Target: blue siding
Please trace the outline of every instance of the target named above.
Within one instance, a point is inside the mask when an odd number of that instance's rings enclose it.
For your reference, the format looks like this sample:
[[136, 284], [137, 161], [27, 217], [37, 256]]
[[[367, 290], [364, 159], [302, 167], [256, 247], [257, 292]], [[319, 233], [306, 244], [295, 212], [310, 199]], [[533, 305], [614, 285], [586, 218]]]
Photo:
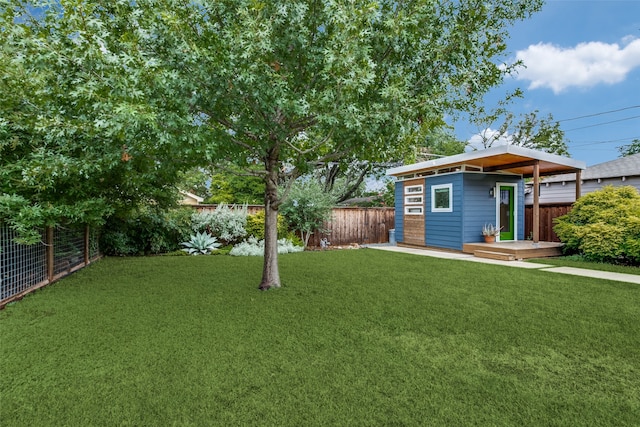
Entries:
[[488, 194], [490, 189], [495, 187], [497, 182], [518, 184], [517, 193], [518, 200], [517, 213], [518, 218], [517, 231], [516, 235], [518, 240], [524, 239], [524, 189], [523, 180], [519, 177], [492, 174], [492, 175], [468, 173], [464, 175], [464, 212], [462, 225], [463, 227], [463, 239], [464, 243], [483, 242], [481, 231], [484, 224], [489, 223], [496, 224], [496, 199]]
[[404, 187], [403, 182], [395, 182], [395, 235], [396, 241], [401, 243], [404, 242]]
[[[426, 245], [431, 246], [458, 250], [462, 250], [463, 237], [462, 233], [463, 205], [463, 174], [450, 174], [446, 175], [427, 177], [425, 188], [426, 207], [425, 218], [425, 223]], [[441, 184], [452, 184], [453, 208], [453, 212], [431, 212], [431, 186]]]
[[[516, 176], [493, 174], [469, 173], [455, 173], [446, 175], [432, 176], [425, 178], [424, 196], [425, 200], [425, 245], [457, 250], [462, 250], [463, 243], [482, 242], [483, 238], [481, 232], [483, 225], [487, 223], [496, 224], [496, 199], [488, 194], [490, 189], [495, 187], [497, 182], [518, 184], [517, 191], [518, 196], [517, 212], [518, 220], [516, 234], [518, 240], [524, 240], [524, 214], [525, 210], [524, 189], [524, 180]], [[431, 212], [431, 186], [452, 183], [453, 199], [453, 212]], [[395, 182], [395, 235], [398, 242], [404, 242], [404, 182]]]
[[517, 240], [524, 240], [525, 238], [525, 203], [524, 185], [524, 181], [525, 180], [521, 179], [518, 184], [518, 207], [517, 205], [518, 215]]

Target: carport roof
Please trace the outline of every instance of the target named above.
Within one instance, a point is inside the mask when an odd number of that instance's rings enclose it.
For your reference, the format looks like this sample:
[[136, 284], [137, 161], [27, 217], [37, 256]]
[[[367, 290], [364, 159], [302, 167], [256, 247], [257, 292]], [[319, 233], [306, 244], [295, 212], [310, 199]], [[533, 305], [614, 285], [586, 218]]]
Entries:
[[549, 153], [513, 145], [503, 145], [483, 150], [479, 150], [389, 169], [386, 175], [398, 177], [409, 175], [419, 176], [428, 175], [440, 172], [452, 172], [457, 169], [461, 171], [463, 166], [469, 166], [483, 172], [498, 172], [515, 174], [531, 178], [534, 174], [534, 164], [539, 164], [539, 176], [553, 175], [563, 173], [575, 172], [586, 168], [585, 162]]

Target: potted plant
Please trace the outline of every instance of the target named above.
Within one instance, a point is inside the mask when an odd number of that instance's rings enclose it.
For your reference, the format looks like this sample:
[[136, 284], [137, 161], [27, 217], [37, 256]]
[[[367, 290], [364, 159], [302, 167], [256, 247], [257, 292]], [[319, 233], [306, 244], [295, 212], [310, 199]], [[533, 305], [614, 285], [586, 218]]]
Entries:
[[493, 224], [489, 223], [484, 225], [482, 230], [482, 234], [484, 237], [486, 243], [492, 243], [496, 241], [496, 238], [500, 233], [501, 226], [500, 228], [495, 227]]

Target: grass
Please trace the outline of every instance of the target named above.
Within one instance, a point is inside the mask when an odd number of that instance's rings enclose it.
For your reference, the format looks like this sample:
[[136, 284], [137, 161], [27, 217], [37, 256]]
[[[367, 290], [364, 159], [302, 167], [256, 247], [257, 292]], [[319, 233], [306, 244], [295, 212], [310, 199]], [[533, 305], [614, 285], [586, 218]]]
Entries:
[[570, 255], [568, 256], [549, 258], [528, 259], [531, 262], [559, 266], [580, 268], [603, 271], [622, 273], [627, 274], [640, 275], [640, 267], [636, 266], [617, 265], [608, 263], [586, 261], [581, 255]]
[[640, 417], [640, 286], [505, 267], [368, 250], [310, 252], [280, 256], [282, 289], [261, 293], [257, 289], [262, 268], [260, 258], [202, 257], [107, 258], [0, 311], [0, 411], [3, 426], [63, 425], [102, 426], [125, 425], [147, 426], [262, 425], [285, 426], [320, 425], [410, 425], [575, 426], [636, 425]]

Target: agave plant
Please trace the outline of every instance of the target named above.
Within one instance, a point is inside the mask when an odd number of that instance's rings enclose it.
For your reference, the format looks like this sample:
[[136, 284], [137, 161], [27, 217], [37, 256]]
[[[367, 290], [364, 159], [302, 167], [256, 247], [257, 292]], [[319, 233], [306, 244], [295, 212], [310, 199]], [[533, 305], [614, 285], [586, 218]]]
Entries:
[[191, 236], [189, 241], [180, 243], [185, 246], [184, 251], [192, 255], [207, 254], [211, 253], [214, 250], [221, 246], [221, 244], [217, 242], [217, 238], [203, 231], [203, 232], [195, 234]]

